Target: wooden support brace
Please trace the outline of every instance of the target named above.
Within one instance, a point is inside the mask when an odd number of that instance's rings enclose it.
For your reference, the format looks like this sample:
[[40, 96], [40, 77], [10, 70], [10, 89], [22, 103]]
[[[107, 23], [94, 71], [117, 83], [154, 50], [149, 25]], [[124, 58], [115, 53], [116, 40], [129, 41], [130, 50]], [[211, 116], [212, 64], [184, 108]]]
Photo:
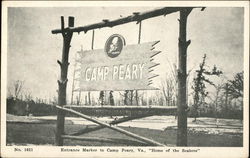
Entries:
[[165, 146], [165, 145], [155, 141], [138, 135], [127, 131], [118, 127], [110, 126], [110, 125], [94, 119], [88, 116], [71, 109], [64, 108], [60, 106], [55, 106], [59, 109], [72, 113], [81, 117], [85, 119], [93, 122], [106, 127], [116, 131], [124, 134], [131, 137], [141, 141], [147, 143], [151, 145], [161, 146]]
[[[108, 123], [110, 125], [114, 125], [125, 122], [136, 119], [147, 117], [151, 116], [153, 115], [149, 114], [147, 115], [140, 115], [132, 117], [128, 116], [130, 117], [119, 118], [121, 119], [115, 120], [114, 120]], [[98, 127], [86, 128], [70, 134], [68, 135], [72, 135], [76, 136], [84, 134], [98, 130], [105, 128], [105, 126], [96, 126]]]

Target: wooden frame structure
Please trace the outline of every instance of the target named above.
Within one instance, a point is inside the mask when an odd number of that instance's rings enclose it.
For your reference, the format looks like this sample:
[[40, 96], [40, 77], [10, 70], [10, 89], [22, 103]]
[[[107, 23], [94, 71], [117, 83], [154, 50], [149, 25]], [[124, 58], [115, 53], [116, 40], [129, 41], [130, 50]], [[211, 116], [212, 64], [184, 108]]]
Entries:
[[[125, 24], [131, 22], [136, 22], [138, 25], [143, 20], [163, 15], [165, 16], [172, 13], [180, 12], [179, 25], [179, 40], [178, 45], [179, 49], [178, 66], [178, 96], [177, 100], [178, 108], [177, 106], [178, 121], [177, 142], [177, 146], [187, 146], [187, 109], [186, 86], [186, 80], [187, 74], [186, 70], [187, 60], [187, 49], [191, 41], [186, 39], [186, 30], [187, 20], [188, 16], [194, 8], [203, 8], [200, 10], [204, 11], [204, 7], [166, 7], [142, 13], [137, 12], [132, 15], [112, 21], [105, 19], [102, 22], [80, 27], [74, 27], [74, 17], [68, 17], [68, 27], [65, 27], [64, 21], [64, 17], [61, 17], [61, 28], [59, 29], [52, 30], [52, 34], [56, 34], [58, 33], [62, 34], [63, 38], [62, 61], [57, 61], [61, 69], [61, 73], [60, 80], [58, 80], [58, 106], [56, 106], [58, 109], [57, 119], [56, 134], [56, 145], [61, 146], [63, 145], [63, 139], [93, 140], [98, 141], [112, 141], [114, 140], [99, 138], [101, 139], [92, 138], [78, 137], [78, 135], [101, 129], [105, 127], [114, 130], [141, 141], [142, 144], [145, 143], [149, 145], [166, 146], [162, 144], [155, 141], [135, 134], [122, 129], [118, 127], [111, 126], [112, 124], [116, 124], [137, 118], [147, 117], [148, 116], [155, 115], [155, 113], [150, 113], [138, 116], [132, 116], [124, 118], [119, 120], [113, 121], [108, 124], [91, 118], [89, 116], [72, 109], [67, 108], [66, 103], [66, 95], [68, 64], [69, 66], [68, 59], [71, 39], [74, 32], [78, 33], [82, 32], [86, 33], [87, 31], [105, 27], [113, 27], [119, 25]], [[74, 133], [65, 136], [64, 130], [64, 126], [65, 116], [66, 111], [76, 115], [100, 125], [92, 129], [84, 130]], [[176, 110], [176, 108], [164, 108], [168, 111], [172, 111]], [[156, 110], [155, 108], [151, 108], [150, 111]]]

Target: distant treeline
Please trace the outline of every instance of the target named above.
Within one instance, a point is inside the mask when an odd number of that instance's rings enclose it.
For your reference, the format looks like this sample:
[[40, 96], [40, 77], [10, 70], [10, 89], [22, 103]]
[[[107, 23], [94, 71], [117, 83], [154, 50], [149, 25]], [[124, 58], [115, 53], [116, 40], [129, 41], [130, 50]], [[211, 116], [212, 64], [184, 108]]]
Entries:
[[28, 101], [25, 101], [17, 99], [12, 98], [8, 98], [7, 101], [7, 113], [17, 115], [23, 116], [29, 114], [31, 114], [35, 116], [42, 116], [55, 115], [57, 114], [57, 110], [55, 107], [45, 103], [37, 103], [32, 100]]
[[[31, 114], [34, 116], [44, 116], [55, 115], [57, 114], [57, 110], [55, 106], [44, 103], [37, 103], [33, 100], [29, 101], [24, 101], [19, 99], [9, 98], [7, 100], [7, 113], [22, 116], [29, 114]], [[198, 117], [207, 117], [218, 118], [237, 119], [243, 119], [243, 109], [240, 109], [230, 108], [230, 106], [227, 107], [216, 111], [215, 110], [212, 106], [207, 106], [206, 108], [202, 109], [199, 110], [199, 113]], [[194, 117], [194, 113], [192, 107], [190, 107], [188, 114], [189, 117]], [[94, 116], [102, 116], [100, 110], [95, 111], [97, 112], [92, 112], [91, 115]], [[69, 114], [66, 116], [74, 116]], [[140, 113], [140, 111], [137, 112]], [[112, 115], [112, 113], [109, 114]]]
[[[232, 106], [233, 107], [227, 108], [228, 107], [220, 108], [222, 109], [216, 111], [214, 107], [211, 105], [205, 108], [201, 108], [198, 112], [198, 117], [206, 117], [217, 118], [234, 119], [238, 119], [243, 120], [243, 109], [236, 108]], [[192, 107], [190, 107], [190, 109], [188, 113], [188, 117], [195, 117], [196, 113], [194, 108]]]

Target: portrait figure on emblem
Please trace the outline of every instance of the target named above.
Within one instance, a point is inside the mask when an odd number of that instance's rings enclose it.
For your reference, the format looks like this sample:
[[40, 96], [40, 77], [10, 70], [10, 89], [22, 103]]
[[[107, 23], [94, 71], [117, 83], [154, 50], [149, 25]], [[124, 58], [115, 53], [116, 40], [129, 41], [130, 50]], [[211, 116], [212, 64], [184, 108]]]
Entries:
[[125, 45], [125, 40], [123, 36], [122, 38], [122, 36], [118, 34], [113, 34], [115, 35], [110, 36], [106, 42], [105, 47], [105, 51], [109, 57], [113, 58], [118, 56], [121, 52], [123, 48]]

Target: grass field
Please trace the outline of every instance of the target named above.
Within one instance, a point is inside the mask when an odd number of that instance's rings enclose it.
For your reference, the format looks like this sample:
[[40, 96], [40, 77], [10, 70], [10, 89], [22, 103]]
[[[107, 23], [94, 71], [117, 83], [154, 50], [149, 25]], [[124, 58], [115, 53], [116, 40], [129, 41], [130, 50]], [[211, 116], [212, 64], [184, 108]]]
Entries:
[[[29, 122], [21, 121], [19, 122], [11, 121], [7, 123], [7, 145], [53, 145], [55, 138], [55, 129], [56, 125], [54, 121], [46, 122]], [[205, 130], [200, 130], [204, 125], [201, 120], [196, 127], [188, 128], [188, 146], [213, 147], [241, 147], [242, 145], [243, 137], [241, 132], [226, 132], [218, 134], [219, 133], [212, 133]], [[122, 126], [121, 128], [129, 131], [165, 144], [169, 146], [175, 146], [176, 142], [176, 136], [177, 132], [176, 128], [167, 128], [164, 130], [151, 129], [147, 128], [130, 127], [126, 127]], [[86, 134], [83, 136], [90, 137], [98, 137], [111, 138], [124, 139], [132, 141], [136, 141], [134, 139], [126, 136], [126, 135], [113, 131], [109, 129], [105, 128], [97, 131]], [[102, 142], [91, 142], [85, 141], [69, 140], [65, 139], [64, 144], [68, 146], [125, 146], [129, 145], [125, 142], [120, 141], [119, 144], [110, 143]], [[85, 125], [77, 124], [72, 123], [72, 121], [67, 120], [65, 127], [65, 132], [67, 133], [74, 132], [85, 127]], [[212, 127], [206, 127], [203, 129], [208, 129]], [[217, 129], [222, 129], [226, 127], [221, 127]], [[88, 126], [94, 126], [93, 124]], [[194, 130], [198, 128], [199, 130]]]

